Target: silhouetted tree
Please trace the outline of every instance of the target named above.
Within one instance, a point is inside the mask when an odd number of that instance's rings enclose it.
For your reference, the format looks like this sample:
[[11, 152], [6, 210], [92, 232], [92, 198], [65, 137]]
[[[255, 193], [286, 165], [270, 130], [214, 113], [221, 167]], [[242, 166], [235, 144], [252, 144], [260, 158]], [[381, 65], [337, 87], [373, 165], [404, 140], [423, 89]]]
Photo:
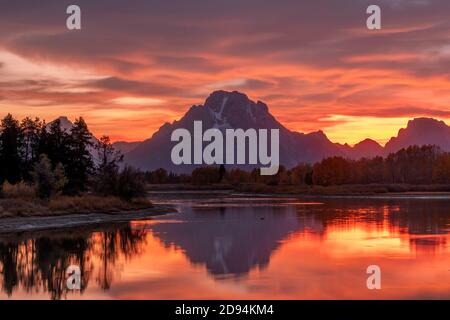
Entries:
[[[226, 173], [225, 178], [227, 182], [236, 185], [250, 182], [251, 178], [251, 177], [250, 173], [240, 169], [233, 169]], [[215, 182], [219, 182], [223, 181], [220, 178], [220, 169], [219, 167], [218, 177], [219, 175], [218, 181], [213, 181]]]
[[19, 123], [10, 113], [1, 121], [0, 146], [0, 178], [2, 183], [5, 179], [6, 180], [13, 184], [18, 182], [22, 178], [21, 171], [21, 164], [20, 151], [23, 144], [23, 140], [20, 128]]
[[66, 179], [63, 166], [61, 164], [57, 164], [54, 170], [53, 170], [51, 162], [45, 154], [40, 155], [40, 161], [34, 165], [34, 169], [31, 174], [36, 187], [37, 196], [43, 199], [48, 198], [52, 195], [61, 192], [66, 184], [68, 180]]
[[148, 176], [147, 174], [148, 180], [146, 180], [153, 184], [161, 184], [166, 183], [169, 177], [167, 171], [163, 168], [162, 168], [157, 169], [157, 170], [149, 172]]
[[112, 145], [108, 136], [102, 136], [95, 146], [98, 154], [98, 165], [96, 169], [93, 186], [94, 190], [98, 193], [104, 195], [113, 195], [117, 193], [116, 189], [119, 172], [119, 165], [123, 160], [123, 155], [118, 151], [116, 151]]
[[434, 166], [433, 169], [433, 182], [438, 183], [450, 183], [450, 153], [445, 153], [447, 154], [441, 154], [436, 161]]
[[351, 178], [352, 174], [351, 163], [350, 161], [341, 157], [332, 157], [323, 160], [320, 162], [315, 164], [313, 168], [313, 182], [314, 184], [327, 186], [332, 185], [341, 185], [349, 182]]
[[65, 169], [66, 169], [68, 179], [68, 183], [66, 187], [66, 193], [75, 194], [86, 190], [89, 176], [92, 172], [94, 165], [93, 159], [89, 148], [93, 146], [92, 135], [89, 131], [84, 119], [81, 117], [74, 122], [74, 125], [70, 132], [69, 148], [69, 152], [63, 164], [66, 163]]
[[23, 139], [22, 148], [20, 154], [22, 166], [21, 168], [23, 180], [24, 179], [28, 181], [31, 180], [30, 172], [31, 172], [34, 163], [38, 161], [39, 157], [40, 134], [42, 129], [43, 124], [38, 118], [32, 119], [28, 117], [24, 118], [20, 124], [21, 134]]
[[220, 175], [219, 174], [219, 168], [213, 167], [200, 167], [202, 168], [198, 168], [194, 169], [191, 175], [193, 184], [209, 184], [218, 183]]
[[224, 178], [225, 177], [227, 172], [226, 171], [225, 167], [222, 163], [219, 168], [219, 181], [221, 182]]
[[62, 163], [65, 167], [69, 165], [68, 159], [70, 151], [70, 143], [71, 141], [69, 133], [61, 127], [61, 123], [59, 119], [58, 119], [42, 127], [40, 135], [39, 154], [46, 154], [51, 161], [54, 167], [57, 163]]
[[294, 185], [308, 185], [312, 184], [312, 172], [313, 170], [311, 165], [309, 164], [300, 164], [290, 170], [291, 172], [291, 183]]
[[146, 192], [146, 187], [144, 174], [140, 171], [129, 166], [125, 166], [118, 176], [117, 186], [116, 189], [117, 191], [115, 195], [125, 200], [129, 201], [133, 199], [145, 196]]

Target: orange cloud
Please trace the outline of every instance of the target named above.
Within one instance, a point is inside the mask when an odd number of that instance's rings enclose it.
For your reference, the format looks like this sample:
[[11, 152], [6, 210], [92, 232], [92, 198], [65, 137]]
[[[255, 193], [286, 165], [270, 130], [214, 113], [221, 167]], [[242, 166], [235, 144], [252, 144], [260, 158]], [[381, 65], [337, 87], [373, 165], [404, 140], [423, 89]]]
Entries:
[[410, 118], [417, 116], [429, 116], [449, 121], [450, 117], [450, 54], [448, 43], [449, 22], [445, 13], [450, 7], [449, 1], [436, 0], [405, 5], [401, 2], [381, 1], [385, 15], [382, 32], [375, 33], [365, 30], [363, 6], [348, 0], [342, 5], [330, 0], [311, 3], [294, 2], [262, 5], [255, 1], [218, 3], [214, 9], [203, 0], [188, 8], [177, 1], [170, 6], [162, 3], [155, 9], [144, 2], [128, 6], [124, 12], [122, 1], [108, 1], [108, 10], [99, 2], [79, 1], [95, 20], [85, 19], [82, 32], [68, 32], [56, 17], [59, 8], [47, 3], [40, 19], [11, 5], [0, 13], [0, 114], [10, 112], [20, 118], [31, 114], [50, 120], [63, 114], [71, 118], [85, 116], [94, 134], [108, 134], [115, 139], [140, 140], [150, 137], [163, 123], [177, 120], [194, 104], [201, 104], [211, 91], [221, 89], [243, 91], [252, 98], [265, 101], [274, 115], [290, 129], [303, 132], [323, 130], [335, 141], [353, 143], [368, 136], [382, 143]]

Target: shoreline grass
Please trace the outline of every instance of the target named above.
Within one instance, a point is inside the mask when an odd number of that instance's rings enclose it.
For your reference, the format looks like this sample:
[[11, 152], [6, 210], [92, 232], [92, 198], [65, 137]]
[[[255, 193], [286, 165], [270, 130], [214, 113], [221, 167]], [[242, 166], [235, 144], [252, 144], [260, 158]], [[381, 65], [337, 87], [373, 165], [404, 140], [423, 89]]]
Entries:
[[23, 217], [56, 216], [75, 214], [102, 213], [112, 214], [145, 209], [149, 209], [153, 207], [152, 202], [145, 198], [134, 199], [131, 201], [126, 201], [116, 197], [109, 196], [107, 197], [86, 194], [79, 196], [55, 196], [47, 200], [43, 200], [31, 197], [9, 197], [0, 199], [0, 218]]

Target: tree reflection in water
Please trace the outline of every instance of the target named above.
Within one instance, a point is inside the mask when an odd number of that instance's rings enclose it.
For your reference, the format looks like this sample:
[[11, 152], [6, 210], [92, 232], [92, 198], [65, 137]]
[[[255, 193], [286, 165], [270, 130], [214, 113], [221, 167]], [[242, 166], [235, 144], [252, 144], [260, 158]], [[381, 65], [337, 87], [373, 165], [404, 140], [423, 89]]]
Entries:
[[20, 287], [28, 293], [36, 292], [44, 292], [49, 293], [51, 299], [58, 299], [65, 298], [68, 292], [73, 292], [67, 288], [66, 282], [67, 278], [66, 271], [70, 265], [76, 265], [80, 267], [82, 277], [80, 294], [84, 292], [88, 285], [94, 270], [94, 260], [98, 260], [98, 270], [95, 280], [103, 290], [109, 289], [114, 278], [114, 271], [121, 256], [127, 259], [139, 254], [145, 244], [145, 230], [132, 228], [127, 222], [100, 227], [81, 228], [59, 231], [8, 235], [0, 239], [0, 278], [1, 290], [10, 296]]
[[[222, 294], [216, 290], [217, 280], [227, 284], [229, 280], [251, 288], [243, 298], [259, 296], [258, 288], [279, 288], [279, 283], [300, 287], [311, 281], [311, 286], [317, 282], [329, 288], [329, 280], [326, 275], [336, 272], [335, 261], [339, 260], [340, 272], [359, 269], [359, 264], [375, 259], [387, 264], [393, 274], [404, 275], [404, 270], [414, 266], [416, 274], [428, 275], [431, 279], [423, 278], [425, 288], [430, 282], [439, 289], [440, 281], [433, 282], [433, 276], [447, 278], [447, 269], [439, 274], [435, 267], [448, 260], [450, 237], [450, 203], [449, 199], [415, 200], [406, 198], [362, 198], [328, 198], [301, 200], [276, 198], [258, 199], [254, 205], [247, 199], [234, 198], [227, 202], [222, 199], [185, 205], [179, 214], [163, 216], [152, 223], [124, 223], [86, 228], [77, 228], [54, 231], [5, 235], [0, 236], [0, 287], [8, 297], [39, 296], [47, 295], [53, 299], [72, 298], [71, 292], [66, 287], [66, 270], [71, 265], [79, 266], [82, 273], [81, 294], [88, 298], [98, 298], [100, 290], [116, 289], [109, 292], [113, 298], [146, 297], [172, 297], [183, 298], [186, 283], [203, 285], [207, 281], [214, 280], [209, 289], [212, 294]], [[400, 287], [418, 291], [417, 295], [422, 297], [425, 289], [409, 285], [400, 278], [390, 280]], [[314, 297], [332, 296], [335, 288], [331, 288], [332, 293], [326, 291], [314, 293]], [[199, 278], [197, 265], [204, 269], [204, 279]], [[347, 277], [350, 285], [356, 278], [356, 273]], [[235, 292], [228, 293], [222, 297], [235, 297]], [[129, 261], [138, 256], [144, 257], [138, 261]], [[351, 287], [359, 298], [358, 288]], [[289, 298], [298, 298], [295, 291]]]

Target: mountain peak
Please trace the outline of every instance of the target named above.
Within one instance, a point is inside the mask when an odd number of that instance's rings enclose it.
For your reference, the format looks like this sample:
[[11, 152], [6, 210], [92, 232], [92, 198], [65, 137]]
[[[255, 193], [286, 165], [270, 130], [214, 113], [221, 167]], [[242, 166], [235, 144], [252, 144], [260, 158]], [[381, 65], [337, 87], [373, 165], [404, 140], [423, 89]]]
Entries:
[[354, 145], [354, 147], [358, 148], [359, 147], [371, 147], [382, 148], [380, 144], [374, 140], [369, 138], [367, 138]]
[[65, 131], [70, 131], [73, 127], [74, 126], [73, 122], [70, 121], [67, 116], [61, 116], [48, 123], [47, 126], [49, 126], [59, 120], [61, 129]]
[[231, 105], [246, 108], [256, 107], [268, 113], [268, 108], [266, 104], [258, 100], [256, 103], [252, 100], [245, 94], [237, 91], [229, 91], [220, 90], [212, 92], [206, 100], [204, 106], [207, 107], [216, 112], [220, 111], [223, 107], [227, 107]]
[[423, 117], [419, 117], [421, 118], [414, 118], [413, 120], [409, 120], [407, 125], [407, 129], [422, 130], [426, 130], [432, 128], [441, 129], [447, 127], [447, 126], [444, 121], [436, 120], [438, 119]]
[[244, 93], [237, 91], [216, 90], [211, 93], [207, 99], [212, 98], [218, 97], [221, 98], [225, 96], [232, 96], [241, 97], [245, 99], [249, 100], [248, 96]]
[[327, 139], [328, 141], [328, 138], [324, 132], [323, 130], [317, 130], [319, 131], [315, 131], [308, 134], [308, 136], [317, 138], [318, 139]]
[[229, 91], [220, 90], [212, 93], [205, 101], [204, 107], [210, 115], [215, 127], [218, 128], [224, 128], [235, 127], [240, 128], [257, 127], [268, 120], [270, 116], [267, 105], [260, 101], [255, 102], [249, 99], [246, 94], [236, 91], [229, 92]]
[[56, 119], [60, 121], [62, 127], [66, 127], [71, 126], [69, 127], [73, 126], [73, 122], [69, 120], [70, 119], [66, 116], [61, 116]]
[[412, 145], [436, 145], [445, 150], [450, 150], [450, 127], [447, 126], [444, 121], [437, 120], [432, 118], [421, 117], [408, 121], [407, 127], [399, 130], [397, 137], [391, 138], [385, 147], [386, 154], [394, 152]]

